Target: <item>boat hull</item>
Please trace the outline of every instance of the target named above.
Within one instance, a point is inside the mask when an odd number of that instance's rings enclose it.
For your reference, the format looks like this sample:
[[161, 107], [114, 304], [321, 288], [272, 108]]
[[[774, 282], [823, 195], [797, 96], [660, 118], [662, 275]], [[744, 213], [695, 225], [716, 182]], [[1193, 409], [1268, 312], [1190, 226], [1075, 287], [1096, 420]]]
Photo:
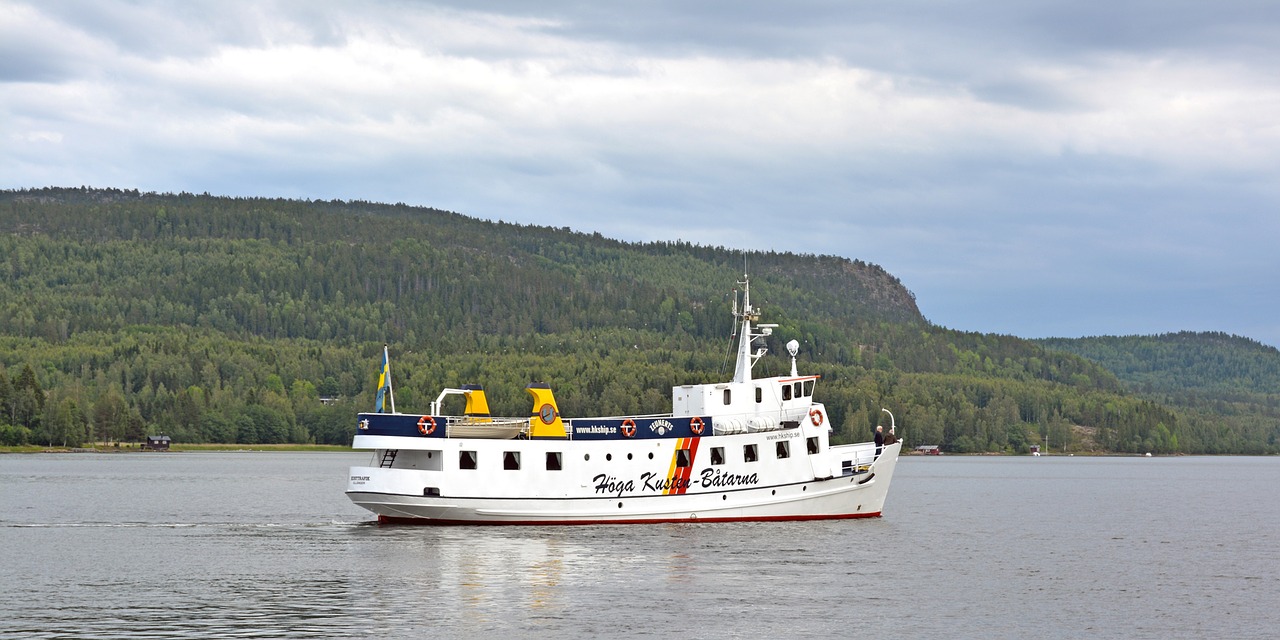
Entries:
[[439, 496], [414, 495], [405, 491], [370, 490], [389, 487], [389, 482], [379, 482], [379, 474], [396, 471], [353, 466], [347, 495], [356, 504], [378, 515], [379, 522], [393, 524], [460, 525], [558, 525], [810, 520], [877, 517], [881, 515], [901, 444], [887, 446], [881, 456], [855, 473], [744, 488], [692, 491], [678, 495], [621, 494], [604, 496], [526, 497]]

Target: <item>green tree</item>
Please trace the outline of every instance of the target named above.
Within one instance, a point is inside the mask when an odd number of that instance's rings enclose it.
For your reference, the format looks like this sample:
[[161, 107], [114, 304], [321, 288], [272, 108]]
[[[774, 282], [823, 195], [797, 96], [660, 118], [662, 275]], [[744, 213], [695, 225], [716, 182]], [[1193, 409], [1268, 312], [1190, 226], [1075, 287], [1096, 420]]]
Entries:
[[40, 420], [44, 412], [46, 399], [45, 394], [38, 381], [30, 364], [25, 364], [14, 385], [12, 401], [13, 407], [13, 423], [26, 427], [34, 431], [38, 429]]
[[13, 386], [3, 366], [0, 366], [0, 423], [8, 424], [16, 422], [16, 413], [14, 403], [14, 391]]
[[129, 410], [122, 396], [112, 388], [98, 397], [94, 404], [92, 413], [96, 439], [106, 442], [119, 442], [123, 440], [128, 429], [129, 419]]
[[48, 406], [42, 425], [45, 435], [44, 439], [49, 446], [59, 445], [65, 447], [80, 447], [85, 443], [88, 433], [87, 421], [74, 400], [70, 398], [63, 398]]

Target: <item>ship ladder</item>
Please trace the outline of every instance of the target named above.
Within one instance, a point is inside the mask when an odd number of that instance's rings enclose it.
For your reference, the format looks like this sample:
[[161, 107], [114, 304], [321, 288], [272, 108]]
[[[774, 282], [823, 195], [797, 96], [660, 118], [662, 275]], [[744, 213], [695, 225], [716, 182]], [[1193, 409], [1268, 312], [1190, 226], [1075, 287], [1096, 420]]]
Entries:
[[380, 468], [391, 468], [398, 453], [398, 450], [389, 449], [385, 451], [380, 464]]

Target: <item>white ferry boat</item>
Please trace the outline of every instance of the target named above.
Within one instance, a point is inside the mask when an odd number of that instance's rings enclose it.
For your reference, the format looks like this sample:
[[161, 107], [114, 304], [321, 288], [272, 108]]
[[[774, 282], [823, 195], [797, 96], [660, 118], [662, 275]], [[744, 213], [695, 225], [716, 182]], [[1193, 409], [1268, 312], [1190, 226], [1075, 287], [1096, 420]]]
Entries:
[[[880, 516], [902, 443], [886, 445], [878, 454], [874, 442], [832, 446], [827, 410], [812, 398], [820, 376], [796, 374], [797, 341], [790, 341], [791, 375], [753, 379], [752, 368], [767, 352], [765, 340], [777, 325], [758, 324], [759, 310], [750, 304], [749, 282], [743, 278], [740, 305], [736, 294], [732, 311], [740, 333], [732, 382], [673, 386], [670, 414], [563, 419], [547, 384], [530, 384], [531, 416], [507, 419], [490, 416], [483, 389], [476, 384], [444, 389], [425, 415], [392, 413], [360, 413], [353, 448], [374, 451], [368, 466], [351, 467], [346, 493], [354, 503], [375, 513], [381, 523], [550, 525], [832, 519]], [[444, 415], [442, 405], [451, 394], [466, 398], [462, 415]]]

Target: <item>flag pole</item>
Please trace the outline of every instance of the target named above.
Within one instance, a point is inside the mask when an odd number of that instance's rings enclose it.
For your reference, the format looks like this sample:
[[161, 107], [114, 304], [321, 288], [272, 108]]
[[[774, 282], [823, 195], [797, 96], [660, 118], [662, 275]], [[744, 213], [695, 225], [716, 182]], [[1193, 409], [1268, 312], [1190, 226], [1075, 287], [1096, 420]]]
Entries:
[[394, 392], [392, 386], [388, 350], [388, 346], [384, 343], [384, 361], [387, 362], [386, 373], [387, 378], [386, 382], [386, 386], [390, 401], [391, 413], [396, 413], [394, 401]]

